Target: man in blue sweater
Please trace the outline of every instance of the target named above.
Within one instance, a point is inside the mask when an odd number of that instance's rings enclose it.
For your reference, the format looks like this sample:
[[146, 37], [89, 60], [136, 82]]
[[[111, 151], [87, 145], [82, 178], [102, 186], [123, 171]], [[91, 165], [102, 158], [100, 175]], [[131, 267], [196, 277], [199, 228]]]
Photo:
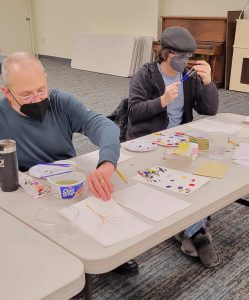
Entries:
[[[89, 174], [87, 180], [90, 191], [97, 197], [106, 201], [110, 199], [114, 189], [111, 181], [111, 177], [116, 168], [120, 153], [119, 128], [111, 121], [100, 114], [86, 108], [84, 104], [76, 99], [73, 95], [57, 90], [48, 90], [47, 76], [41, 62], [30, 54], [23, 52], [17, 52], [4, 59], [2, 66], [2, 71], [3, 83], [2, 92], [5, 97], [0, 100], [0, 139], [12, 139], [16, 141], [18, 162], [20, 171], [26, 171], [31, 167], [41, 162], [51, 162], [75, 157], [76, 153], [72, 141], [73, 133], [80, 133], [85, 135], [96, 145], [100, 148], [99, 159], [96, 170]], [[135, 262], [131, 260], [115, 269], [115, 271], [122, 273], [137, 272], [137, 266]]]
[[[119, 128], [111, 121], [100, 114], [86, 108], [84, 104], [76, 99], [73, 95], [57, 90], [48, 90], [47, 76], [41, 62], [30, 54], [23, 52], [17, 52], [4, 59], [2, 66], [2, 71], [3, 83], [2, 92], [5, 97], [0, 100], [0, 139], [12, 139], [16, 141], [18, 162], [20, 171], [26, 171], [31, 167], [41, 162], [51, 162], [75, 157], [76, 153], [72, 141], [73, 133], [80, 133], [86, 135], [95, 145], [99, 146], [100, 150], [99, 159], [96, 170], [89, 174], [87, 179], [89, 189], [95, 196], [104, 200], [109, 200], [114, 189], [111, 181], [111, 177], [116, 168], [120, 153]], [[114, 270], [123, 273], [137, 272], [137, 265], [132, 259]]]
[[113, 186], [111, 182], [111, 177], [115, 169], [120, 154], [119, 129], [115, 124], [100, 114], [86, 108], [84, 104], [77, 100], [73, 95], [57, 90], [48, 90], [48, 86], [46, 74], [42, 65], [38, 59], [27, 53], [23, 52], [17, 52], [4, 59], [2, 66], [2, 71], [3, 83], [2, 92], [5, 96], [0, 102], [0, 139], [12, 139], [16, 141], [17, 145], [17, 152], [19, 167], [20, 171], [26, 171], [31, 167], [41, 162], [48, 162], [75, 157], [76, 153], [72, 141], [73, 133], [80, 133], [86, 135], [94, 144], [99, 146], [100, 152], [97, 169], [88, 176], [88, 185], [90, 190], [95, 196], [106, 200], [110, 199], [113, 191]]

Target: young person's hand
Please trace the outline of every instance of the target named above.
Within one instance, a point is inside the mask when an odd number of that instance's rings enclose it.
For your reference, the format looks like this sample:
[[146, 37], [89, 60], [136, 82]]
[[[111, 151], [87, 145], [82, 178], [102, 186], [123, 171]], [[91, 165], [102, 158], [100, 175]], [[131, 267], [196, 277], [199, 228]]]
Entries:
[[209, 64], [205, 61], [196, 61], [196, 66], [195, 64], [194, 68], [199, 76], [200, 76], [204, 85], [206, 85], [210, 84], [212, 80], [211, 77], [211, 68]]
[[179, 88], [180, 82], [175, 82], [171, 84], [167, 86], [166, 85], [165, 92], [161, 97], [161, 104], [163, 108], [166, 107], [166, 106], [177, 98], [179, 93]]

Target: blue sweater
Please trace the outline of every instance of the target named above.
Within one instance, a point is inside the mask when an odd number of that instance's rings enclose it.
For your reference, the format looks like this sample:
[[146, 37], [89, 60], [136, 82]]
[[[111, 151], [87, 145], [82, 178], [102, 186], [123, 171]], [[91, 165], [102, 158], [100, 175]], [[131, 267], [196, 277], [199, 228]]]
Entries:
[[34, 165], [43, 162], [51, 162], [58, 160], [71, 158], [77, 156], [72, 141], [73, 133], [80, 133], [85, 135], [96, 145], [100, 147], [100, 155], [98, 165], [105, 161], [110, 161], [116, 166], [120, 154], [119, 129], [114, 123], [103, 116], [87, 108], [72, 95], [55, 89], [49, 92], [50, 106], [42, 123], [31, 118], [22, 115], [16, 112], [10, 105], [6, 98], [0, 99], [0, 139], [12, 139], [16, 141], [17, 145], [17, 153], [19, 169], [24, 172]]

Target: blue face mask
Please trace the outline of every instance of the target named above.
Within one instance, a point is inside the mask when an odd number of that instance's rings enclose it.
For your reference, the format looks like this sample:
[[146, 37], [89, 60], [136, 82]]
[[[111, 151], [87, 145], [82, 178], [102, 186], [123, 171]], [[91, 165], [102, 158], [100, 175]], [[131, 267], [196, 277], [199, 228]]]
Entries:
[[178, 72], [183, 73], [184, 70], [186, 66], [188, 61], [188, 57], [182, 56], [175, 56], [170, 59], [170, 66], [174, 71]]

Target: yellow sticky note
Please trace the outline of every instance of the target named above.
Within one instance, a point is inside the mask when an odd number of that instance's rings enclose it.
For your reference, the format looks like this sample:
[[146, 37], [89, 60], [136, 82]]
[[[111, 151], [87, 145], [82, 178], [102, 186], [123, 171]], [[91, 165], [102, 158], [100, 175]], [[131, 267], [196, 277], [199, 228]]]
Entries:
[[199, 150], [206, 151], [208, 150], [209, 146], [209, 142], [208, 138], [201, 137], [189, 136], [189, 142], [197, 143], [199, 147]]
[[223, 178], [226, 173], [228, 169], [228, 165], [224, 163], [210, 160], [211, 161], [206, 161], [199, 165], [192, 173], [198, 175], [211, 177], [218, 178]]
[[179, 144], [177, 148], [174, 152], [181, 155], [185, 155], [189, 153], [190, 149], [190, 143], [188, 142], [183, 142], [179, 143]]

